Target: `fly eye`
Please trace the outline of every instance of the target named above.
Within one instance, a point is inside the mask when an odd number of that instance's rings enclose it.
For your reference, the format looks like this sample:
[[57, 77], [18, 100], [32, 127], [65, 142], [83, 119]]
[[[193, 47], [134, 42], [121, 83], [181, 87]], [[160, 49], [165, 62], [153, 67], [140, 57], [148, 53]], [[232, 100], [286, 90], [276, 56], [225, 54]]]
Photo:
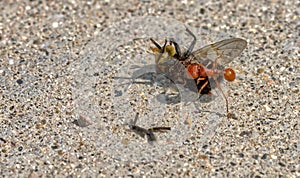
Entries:
[[235, 80], [235, 73], [233, 69], [229, 68], [228, 68], [224, 70], [224, 77], [227, 81], [231, 81], [230, 82]]

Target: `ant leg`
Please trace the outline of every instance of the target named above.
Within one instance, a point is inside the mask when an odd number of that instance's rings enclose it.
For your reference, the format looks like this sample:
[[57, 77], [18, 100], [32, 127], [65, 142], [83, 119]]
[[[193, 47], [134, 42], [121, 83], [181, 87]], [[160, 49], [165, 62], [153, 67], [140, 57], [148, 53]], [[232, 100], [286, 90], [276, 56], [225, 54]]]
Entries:
[[196, 43], [196, 37], [187, 27], [186, 30], [193, 38], [193, 40], [190, 45], [188, 49], [184, 55], [184, 58], [186, 58], [191, 54]]

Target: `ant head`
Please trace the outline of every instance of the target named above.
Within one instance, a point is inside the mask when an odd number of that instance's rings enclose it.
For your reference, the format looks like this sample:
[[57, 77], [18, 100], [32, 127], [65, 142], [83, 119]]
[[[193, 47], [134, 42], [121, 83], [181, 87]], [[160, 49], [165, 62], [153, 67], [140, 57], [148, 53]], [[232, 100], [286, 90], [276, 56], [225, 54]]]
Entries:
[[224, 77], [227, 81], [231, 81], [230, 82], [235, 80], [235, 74], [234, 70], [230, 68], [226, 68], [224, 71]]
[[188, 64], [187, 69], [189, 77], [193, 79], [197, 79], [200, 75], [201, 65], [200, 65], [197, 63], [193, 63], [189, 65]]

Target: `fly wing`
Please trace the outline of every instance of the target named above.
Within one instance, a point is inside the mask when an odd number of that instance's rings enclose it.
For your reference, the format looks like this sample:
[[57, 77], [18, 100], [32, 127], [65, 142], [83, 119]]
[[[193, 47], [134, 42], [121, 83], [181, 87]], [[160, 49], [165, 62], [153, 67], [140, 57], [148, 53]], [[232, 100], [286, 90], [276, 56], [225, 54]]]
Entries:
[[232, 61], [235, 57], [239, 56], [244, 49], [246, 48], [247, 44], [248, 43], [244, 40], [239, 38], [230, 38], [232, 39], [227, 39], [208, 45], [192, 53], [192, 57], [201, 62], [201, 60], [209, 60], [213, 61], [217, 59], [218, 59], [218, 64], [223, 65], [227, 64]]

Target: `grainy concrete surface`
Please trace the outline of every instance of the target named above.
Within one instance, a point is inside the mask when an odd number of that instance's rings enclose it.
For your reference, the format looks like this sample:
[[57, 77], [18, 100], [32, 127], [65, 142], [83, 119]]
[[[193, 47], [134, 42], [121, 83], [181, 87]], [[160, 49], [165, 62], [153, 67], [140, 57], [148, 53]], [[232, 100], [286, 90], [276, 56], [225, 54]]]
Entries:
[[[44, 1], [0, 1], [0, 8], [0, 130], [0, 172], [2, 177], [115, 177], [143, 176], [156, 177], [300, 177], [299, 109], [300, 57], [300, 1], [231, 1], [217, 1], [213, 2], [199, 1], [154, 2], [148, 1], [98, 1], [94, 2], [70, 1]], [[208, 102], [197, 101], [190, 105], [185, 102], [165, 104], [165, 95], [161, 95], [162, 86], [154, 82], [146, 83], [148, 78], [167, 82], [163, 76], [155, 74], [154, 57], [149, 52], [151, 37], [163, 44], [164, 39], [174, 38], [182, 47], [188, 47], [191, 40], [185, 31], [185, 26], [191, 29], [198, 39], [195, 49], [226, 38], [237, 37], [244, 39], [248, 42], [247, 48], [229, 64], [237, 72], [237, 79], [231, 83], [224, 82], [223, 86], [229, 101], [229, 109], [233, 117], [229, 118], [224, 117], [225, 103], [223, 97], [217, 95]], [[161, 126], [171, 127], [171, 131], [153, 132], [157, 140], [153, 142], [130, 129], [138, 111], [140, 114], [135, 125], [144, 128], [145, 135], [151, 135], [147, 128]], [[140, 76], [146, 81], [129, 84], [132, 78]], [[181, 102], [190, 94], [182, 91]]]

